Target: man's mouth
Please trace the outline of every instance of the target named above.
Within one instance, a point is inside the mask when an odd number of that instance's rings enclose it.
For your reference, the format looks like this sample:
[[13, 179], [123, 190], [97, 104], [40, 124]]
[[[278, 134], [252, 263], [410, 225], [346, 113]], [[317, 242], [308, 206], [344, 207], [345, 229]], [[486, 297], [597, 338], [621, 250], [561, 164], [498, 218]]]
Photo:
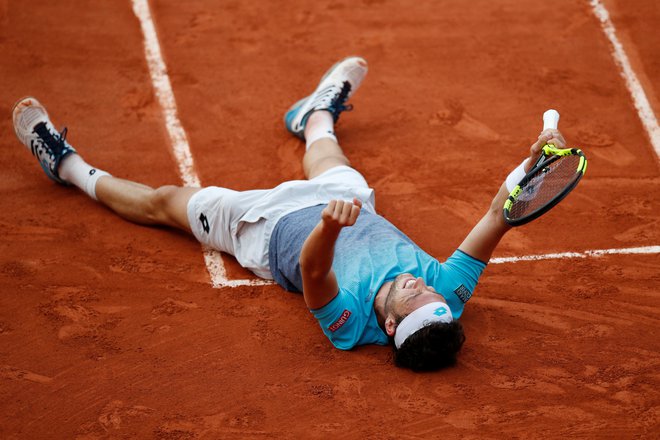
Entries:
[[416, 281], [417, 280], [413, 278], [406, 281], [403, 286], [404, 289], [412, 289]]

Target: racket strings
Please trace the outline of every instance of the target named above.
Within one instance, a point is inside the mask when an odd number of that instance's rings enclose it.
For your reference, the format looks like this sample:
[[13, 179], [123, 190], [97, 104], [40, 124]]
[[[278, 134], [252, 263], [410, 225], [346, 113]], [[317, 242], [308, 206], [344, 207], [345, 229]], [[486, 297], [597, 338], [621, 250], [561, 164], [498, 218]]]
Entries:
[[576, 155], [568, 155], [550, 163], [536, 172], [526, 185], [521, 186], [522, 192], [513, 203], [510, 209], [509, 216], [512, 219], [522, 218], [529, 215], [543, 207], [566, 188], [579, 178], [577, 171], [580, 157]]

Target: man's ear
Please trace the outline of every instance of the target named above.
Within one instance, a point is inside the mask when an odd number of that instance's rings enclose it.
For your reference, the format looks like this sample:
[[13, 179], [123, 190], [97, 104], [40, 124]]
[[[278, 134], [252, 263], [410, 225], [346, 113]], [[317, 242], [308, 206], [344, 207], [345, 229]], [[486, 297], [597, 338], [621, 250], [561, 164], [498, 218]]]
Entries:
[[398, 326], [396, 320], [392, 314], [388, 314], [388, 315], [385, 321], [385, 329], [388, 336], [393, 337], [395, 333]]

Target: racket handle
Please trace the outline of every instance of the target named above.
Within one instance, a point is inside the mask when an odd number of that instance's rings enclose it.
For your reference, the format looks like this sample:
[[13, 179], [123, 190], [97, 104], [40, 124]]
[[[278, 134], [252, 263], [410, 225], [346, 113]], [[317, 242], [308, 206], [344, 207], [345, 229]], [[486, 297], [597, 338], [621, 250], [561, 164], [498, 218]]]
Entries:
[[557, 129], [560, 116], [558, 112], [554, 109], [550, 109], [543, 113], [543, 130], [550, 129]]

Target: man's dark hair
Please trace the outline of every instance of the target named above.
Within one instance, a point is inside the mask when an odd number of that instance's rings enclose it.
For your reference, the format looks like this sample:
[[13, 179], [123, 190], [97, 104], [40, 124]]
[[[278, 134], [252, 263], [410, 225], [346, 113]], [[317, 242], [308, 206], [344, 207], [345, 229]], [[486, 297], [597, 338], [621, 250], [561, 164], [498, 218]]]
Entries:
[[458, 354], [465, 340], [463, 328], [459, 321], [455, 320], [449, 323], [435, 322], [426, 326], [409, 336], [398, 350], [394, 344], [394, 361], [397, 366], [411, 369], [415, 371], [431, 371], [454, 365]]

